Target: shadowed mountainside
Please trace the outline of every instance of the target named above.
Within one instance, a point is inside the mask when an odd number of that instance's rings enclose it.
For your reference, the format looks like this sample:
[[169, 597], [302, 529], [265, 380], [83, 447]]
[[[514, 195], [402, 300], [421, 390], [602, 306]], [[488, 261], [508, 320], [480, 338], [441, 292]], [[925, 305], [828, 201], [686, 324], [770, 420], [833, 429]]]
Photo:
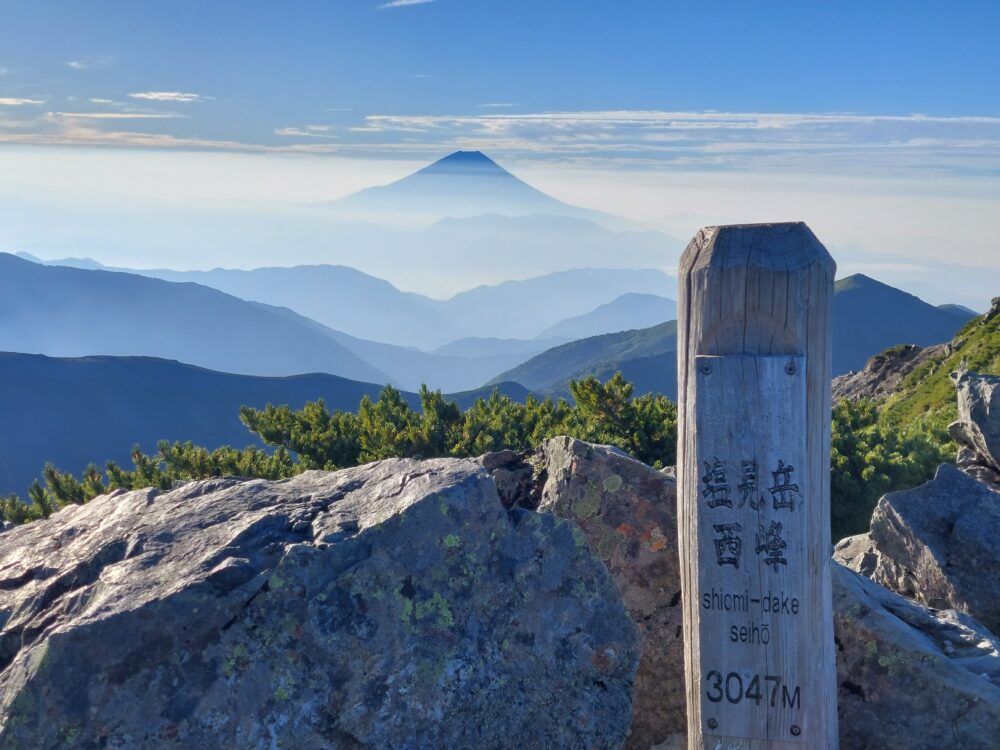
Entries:
[[836, 282], [834, 299], [833, 364], [834, 375], [862, 369], [870, 357], [893, 346], [904, 344], [928, 346], [950, 340], [957, 330], [976, 314], [957, 306], [935, 307], [910, 294], [861, 274], [856, 274]]
[[[136, 443], [151, 452], [159, 439], [190, 441], [205, 447], [263, 445], [239, 420], [239, 408], [244, 405], [261, 408], [270, 403], [300, 407], [307, 401], [323, 398], [331, 410], [355, 411], [364, 394], [376, 399], [382, 386], [319, 373], [286, 377], [257, 377], [222, 373], [172, 361], [147, 357], [108, 357], [61, 358], [0, 352], [0, 409], [5, 425], [0, 432], [0, 496], [12, 492], [23, 493], [47, 462], [76, 473], [92, 462], [102, 466], [107, 459], [128, 465], [131, 446]], [[449, 395], [465, 409], [480, 397], [487, 398], [495, 386]], [[522, 402], [529, 392], [520, 385], [509, 383], [496, 386], [501, 393]], [[403, 395], [414, 408], [419, 408], [419, 397], [412, 392]]]

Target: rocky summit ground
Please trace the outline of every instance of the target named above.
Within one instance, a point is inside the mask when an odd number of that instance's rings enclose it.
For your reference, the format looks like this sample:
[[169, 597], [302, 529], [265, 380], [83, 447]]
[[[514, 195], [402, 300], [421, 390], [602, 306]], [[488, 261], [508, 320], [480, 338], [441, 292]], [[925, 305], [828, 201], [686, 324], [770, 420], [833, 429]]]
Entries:
[[0, 535], [0, 665], [0, 748], [317, 748], [616, 747], [628, 734], [633, 681], [640, 651], [639, 633], [604, 566], [592, 556], [578, 526], [549, 514], [504, 511], [488, 473], [470, 460], [391, 460], [334, 473], [310, 472], [284, 482], [225, 480], [192, 483], [164, 494], [152, 490], [108, 495]]
[[[490, 454], [477, 459], [388, 460], [338, 472], [311, 472], [280, 482], [231, 478], [189, 483], [168, 491], [116, 492], [0, 535], [0, 748], [258, 748], [677, 748], [686, 746], [675, 482], [672, 477], [611, 448], [564, 437], [547, 441], [535, 452]], [[969, 435], [961, 467], [943, 466], [929, 485], [882, 499], [868, 533], [838, 544], [832, 568], [841, 743], [843, 750], [996, 750], [1000, 729], [1000, 594], [995, 583], [1000, 497], [981, 470], [995, 460], [993, 384], [966, 373], [958, 429]]]

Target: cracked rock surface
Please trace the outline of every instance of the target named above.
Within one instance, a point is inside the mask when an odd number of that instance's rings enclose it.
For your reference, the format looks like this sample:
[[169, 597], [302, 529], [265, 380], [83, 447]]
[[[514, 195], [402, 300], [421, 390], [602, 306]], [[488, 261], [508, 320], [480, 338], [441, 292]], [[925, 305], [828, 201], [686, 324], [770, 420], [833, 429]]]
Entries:
[[837, 654], [839, 727], [842, 750], [940, 750], [947, 747], [968, 750], [995, 750], [1000, 734], [1000, 642], [971, 617], [953, 610], [931, 610], [891, 592], [839, 564], [832, 565], [832, 573]]
[[189, 483], [171, 491], [116, 492], [0, 534], [0, 748], [352, 748], [618, 748], [628, 733], [640, 638], [609, 575], [574, 522], [525, 510], [505, 511], [489, 474], [471, 460], [389, 460], [334, 473], [310, 472], [286, 481], [222, 479]]
[[839, 542], [834, 557], [889, 589], [937, 609], [956, 609], [970, 614], [995, 633], [1000, 630], [1000, 494], [949, 464], [942, 464], [932, 481], [911, 490], [889, 493], [880, 500], [874, 512], [869, 533]]
[[[965, 371], [953, 373], [957, 394], [958, 420], [948, 426], [949, 435], [959, 444], [957, 463], [965, 472], [996, 489], [1000, 489], [1000, 376], [985, 375]], [[995, 309], [1000, 309], [1000, 305], [995, 305]]]

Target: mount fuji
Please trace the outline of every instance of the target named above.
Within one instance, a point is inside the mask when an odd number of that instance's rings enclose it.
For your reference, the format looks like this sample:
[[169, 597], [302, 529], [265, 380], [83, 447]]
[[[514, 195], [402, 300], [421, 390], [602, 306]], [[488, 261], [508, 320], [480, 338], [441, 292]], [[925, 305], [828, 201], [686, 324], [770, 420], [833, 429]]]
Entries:
[[445, 219], [460, 219], [485, 216], [520, 217], [540, 215], [585, 219], [609, 228], [619, 229], [632, 224], [622, 218], [565, 203], [542, 192], [517, 177], [480, 151], [457, 151], [436, 161], [412, 174], [389, 184], [365, 189], [330, 204], [336, 213], [346, 218], [368, 221], [428, 224]]

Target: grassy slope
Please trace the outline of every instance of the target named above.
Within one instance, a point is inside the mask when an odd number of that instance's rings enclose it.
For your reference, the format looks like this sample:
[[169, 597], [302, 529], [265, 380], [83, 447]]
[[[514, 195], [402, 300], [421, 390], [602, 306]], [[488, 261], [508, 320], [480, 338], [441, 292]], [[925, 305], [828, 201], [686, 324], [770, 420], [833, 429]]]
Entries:
[[906, 378], [897, 392], [886, 401], [882, 417], [891, 424], [906, 425], [924, 419], [942, 426], [956, 417], [955, 390], [949, 374], [960, 368], [963, 362], [970, 371], [1000, 375], [1000, 306], [995, 306], [990, 312], [969, 322], [956, 334], [949, 352], [926, 362], [917, 368]]

